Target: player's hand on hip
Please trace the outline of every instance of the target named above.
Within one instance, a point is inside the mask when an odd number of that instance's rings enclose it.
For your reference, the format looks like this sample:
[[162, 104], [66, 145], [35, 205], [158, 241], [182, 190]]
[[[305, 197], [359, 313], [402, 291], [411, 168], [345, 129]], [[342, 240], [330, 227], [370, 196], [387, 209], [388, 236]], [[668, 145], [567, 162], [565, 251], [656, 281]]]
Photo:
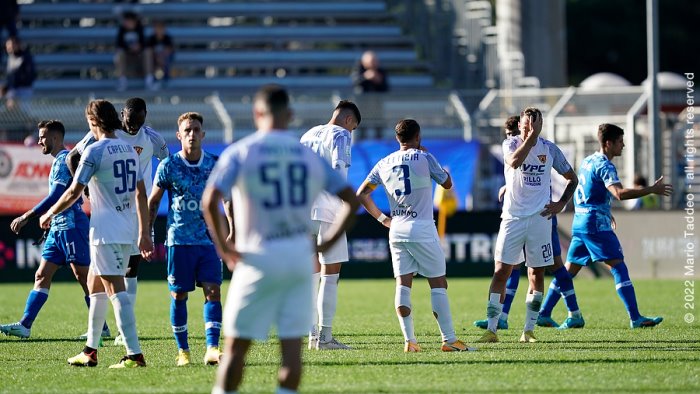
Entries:
[[551, 202], [550, 200], [550, 203], [545, 205], [544, 209], [540, 214], [541, 216], [546, 217], [549, 219], [563, 210], [564, 206], [560, 201], [556, 202]]
[[666, 196], [670, 196], [673, 192], [673, 188], [672, 185], [663, 183], [662, 182], [664, 178], [662, 175], [661, 177], [657, 179], [652, 187], [653, 193], [660, 195]]

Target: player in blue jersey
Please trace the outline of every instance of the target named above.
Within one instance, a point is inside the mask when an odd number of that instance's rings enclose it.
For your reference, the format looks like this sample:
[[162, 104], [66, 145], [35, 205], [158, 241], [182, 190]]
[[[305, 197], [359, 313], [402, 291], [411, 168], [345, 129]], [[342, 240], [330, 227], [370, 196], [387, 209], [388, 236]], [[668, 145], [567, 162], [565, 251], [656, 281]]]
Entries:
[[[616, 168], [612, 161], [614, 157], [621, 156], [624, 146], [624, 131], [620, 127], [610, 124], [601, 124], [598, 128], [598, 138], [600, 145], [600, 150], [584, 159], [579, 170], [579, 184], [574, 195], [575, 211], [572, 227], [572, 239], [568, 253], [566, 266], [573, 277], [586, 265], [592, 262], [604, 262], [609, 266], [615, 281], [617, 292], [629, 314], [631, 328], [651, 327], [663, 322], [663, 317], [645, 317], [640, 314], [633, 285], [629, 275], [620, 243], [614, 232], [614, 223], [611, 213], [611, 199], [626, 200], [638, 198], [651, 194], [670, 196], [674, 190], [671, 185], [662, 183], [663, 177], [657, 179], [653, 186], [639, 189], [622, 187]], [[559, 298], [555, 289], [558, 285], [554, 280], [545, 303], [551, 312]]]
[[[222, 154], [208, 181], [202, 201], [205, 218], [218, 252], [231, 270], [235, 269], [228, 292], [224, 314], [225, 350], [212, 393], [236, 392], [242, 379], [246, 355], [254, 339], [267, 339], [270, 326], [275, 324], [280, 341], [282, 363], [278, 375], [278, 393], [296, 393], [302, 374], [301, 350], [302, 340], [311, 325], [312, 303], [312, 275], [314, 251], [324, 252], [338, 240], [351, 223], [359, 203], [344, 179], [324, 160], [299, 142], [296, 136], [286, 130], [291, 114], [288, 95], [284, 89], [276, 85], [269, 85], [260, 89], [253, 100], [253, 118], [258, 131], [228, 147]], [[334, 226], [330, 228], [318, 246], [311, 237], [311, 205], [322, 189], [337, 194], [344, 202]], [[231, 197], [234, 212], [235, 240], [230, 240], [220, 209], [221, 199]]]
[[188, 293], [194, 291], [196, 286], [202, 287], [205, 299], [204, 314], [207, 348], [204, 358], [204, 364], [217, 365], [221, 354], [218, 347], [222, 316], [222, 308], [220, 300], [220, 287], [222, 280], [222, 265], [209, 234], [202, 214], [200, 202], [208, 178], [218, 158], [202, 150], [202, 142], [206, 132], [202, 129], [203, 118], [199, 113], [189, 112], [181, 115], [177, 121], [178, 126], [177, 137], [181, 144], [182, 150], [168, 157], [159, 164], [149, 201], [150, 224], [152, 229], [163, 194], [167, 191], [169, 204], [166, 239], [168, 280], [171, 297], [170, 317], [173, 331], [178, 348], [177, 366], [184, 366], [190, 364], [190, 352], [188, 343], [187, 312]]
[[127, 355], [109, 368], [126, 368], [145, 367], [145, 361], [139, 343], [133, 306], [125, 289], [124, 278], [130, 253], [136, 244], [145, 258], [150, 258], [153, 247], [148, 227], [148, 208], [143, 176], [135, 149], [128, 143], [116, 137], [115, 130], [120, 127], [119, 118], [112, 104], [104, 100], [93, 100], [86, 106], [85, 115], [91, 131], [97, 140], [84, 151], [73, 181], [61, 198], [40, 218], [41, 228], [48, 228], [56, 216], [68, 208], [78, 200], [89, 181], [91, 210], [89, 237], [91, 262], [88, 277], [88, 284], [91, 298], [86, 345], [81, 353], [68, 359], [69, 365], [94, 367], [98, 364], [97, 353], [101, 330], [104, 324], [109, 300], [112, 304], [119, 332], [124, 336]]
[[[26, 338], [30, 336], [32, 324], [48, 297], [53, 276], [61, 266], [69, 265], [85, 294], [85, 300], [89, 307], [88, 289], [86, 283], [90, 260], [88, 242], [89, 219], [81, 208], [82, 199], [78, 199], [71, 207], [61, 214], [56, 216], [51, 226], [43, 247], [42, 259], [35, 275], [34, 287], [28, 296], [23, 317], [19, 322], [0, 326], [0, 331], [8, 335]], [[61, 121], [49, 120], [38, 123], [38, 143], [42, 148], [42, 154], [51, 154], [54, 158], [49, 175], [49, 194], [36, 206], [12, 221], [10, 228], [16, 235], [31, 219], [44, 213], [57, 201], [73, 180], [65, 162], [65, 158], [68, 152], [64, 145], [65, 128]]]

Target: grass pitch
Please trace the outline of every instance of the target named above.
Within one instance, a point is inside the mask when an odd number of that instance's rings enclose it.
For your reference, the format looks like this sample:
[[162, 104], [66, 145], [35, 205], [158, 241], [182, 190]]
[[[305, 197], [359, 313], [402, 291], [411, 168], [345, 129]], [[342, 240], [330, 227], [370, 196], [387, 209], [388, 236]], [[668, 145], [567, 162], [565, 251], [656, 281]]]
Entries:
[[[584, 329], [561, 332], [554, 329], [536, 328], [539, 344], [517, 344], [524, 318], [524, 291], [528, 284], [523, 281], [509, 318], [510, 330], [499, 331], [500, 343], [480, 345], [476, 353], [441, 353], [438, 329], [430, 309], [429, 289], [425, 280], [415, 280], [412, 300], [417, 338], [423, 349], [423, 353], [407, 354], [402, 353], [402, 337], [393, 309], [393, 280], [343, 280], [339, 288], [339, 302], [334, 332], [339, 339], [353, 347], [352, 351], [305, 352], [301, 392], [378, 393], [503, 392], [700, 392], [700, 326], [684, 322], [684, 287], [682, 281], [635, 281], [641, 313], [648, 315], [662, 315], [665, 319], [659, 328], [631, 330], [624, 307], [616, 295], [612, 279], [590, 280], [575, 280], [579, 303], [587, 321]], [[25, 340], [0, 335], [0, 392], [12, 393], [65, 392], [98, 393], [144, 392], [153, 393], [209, 393], [214, 382], [215, 368], [201, 364], [205, 348], [201, 293], [192, 293], [188, 302], [190, 338], [193, 364], [184, 368], [175, 367], [176, 348], [169, 323], [169, 299], [166, 282], [140, 282], [137, 306], [137, 324], [148, 367], [134, 370], [108, 370], [107, 365], [117, 362], [124, 353], [123, 349], [110, 344], [100, 349], [100, 365], [95, 368], [78, 368], [67, 366], [66, 359], [80, 352], [85, 343], [75, 338], [86, 330], [87, 312], [79, 286], [72, 282], [52, 285], [50, 297], [33, 326], [31, 339]], [[472, 344], [482, 333], [471, 322], [484, 316], [488, 279], [451, 279], [448, 292], [458, 337]], [[273, 392], [276, 386], [276, 373], [279, 357], [277, 340], [253, 345], [241, 392]], [[21, 315], [30, 283], [16, 285], [0, 285], [0, 323], [16, 322]], [[566, 311], [560, 303], [552, 316], [558, 321], [563, 320]], [[112, 330], [117, 331], [111, 310], [107, 319]]]

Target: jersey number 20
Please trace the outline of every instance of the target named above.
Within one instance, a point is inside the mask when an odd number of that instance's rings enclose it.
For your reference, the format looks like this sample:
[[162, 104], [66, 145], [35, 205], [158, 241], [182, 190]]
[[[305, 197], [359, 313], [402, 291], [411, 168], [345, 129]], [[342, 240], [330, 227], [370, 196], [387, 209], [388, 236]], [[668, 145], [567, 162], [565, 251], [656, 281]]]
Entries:
[[295, 207], [302, 206], [307, 203], [307, 167], [304, 163], [298, 162], [292, 162], [286, 165], [274, 162], [272, 163], [263, 163], [260, 167], [260, 177], [262, 184], [272, 188], [271, 198], [267, 198], [263, 200], [263, 207], [271, 209], [278, 208], [285, 204]]

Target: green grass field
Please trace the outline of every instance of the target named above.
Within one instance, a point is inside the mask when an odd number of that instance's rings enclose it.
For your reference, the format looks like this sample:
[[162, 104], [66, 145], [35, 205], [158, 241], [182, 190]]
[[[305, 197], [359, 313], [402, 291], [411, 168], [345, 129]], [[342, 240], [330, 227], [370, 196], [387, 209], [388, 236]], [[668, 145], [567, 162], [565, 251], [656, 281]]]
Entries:
[[[336, 337], [354, 347], [352, 351], [304, 352], [305, 369], [301, 388], [303, 392], [414, 393], [461, 392], [684, 392], [700, 392], [700, 326], [684, 322], [683, 281], [635, 281], [642, 314], [665, 316], [665, 320], [659, 328], [630, 330], [626, 313], [614, 290], [612, 279], [592, 280], [580, 279], [575, 282], [580, 304], [587, 323], [585, 329], [560, 332], [554, 329], [537, 328], [539, 344], [517, 344], [524, 316], [524, 290], [528, 284], [523, 282], [511, 313], [509, 330], [500, 332], [501, 343], [480, 346], [476, 353], [441, 353], [438, 329], [430, 311], [429, 290], [425, 280], [417, 280], [414, 285], [413, 300], [416, 331], [423, 353], [407, 354], [402, 353], [402, 337], [393, 309], [394, 283], [390, 280], [341, 280], [335, 331]], [[87, 312], [80, 289], [75, 283], [54, 284], [49, 300], [34, 325], [31, 338], [27, 340], [0, 336], [0, 392], [12, 393], [27, 392], [147, 392], [151, 393], [210, 392], [216, 369], [199, 364], [205, 350], [201, 294], [192, 294], [189, 303], [190, 344], [195, 364], [185, 368], [174, 367], [176, 349], [169, 322], [169, 299], [165, 282], [141, 282], [137, 310], [138, 328], [149, 367], [135, 370], [108, 370], [107, 366], [123, 356], [123, 349], [110, 345], [100, 349], [100, 366], [84, 369], [67, 366], [66, 359], [82, 350], [83, 342], [75, 338], [86, 330]], [[471, 322], [484, 315], [488, 279], [451, 279], [449, 294], [458, 337], [470, 343], [482, 334]], [[277, 340], [253, 346], [241, 392], [274, 392], [279, 353]], [[21, 315], [30, 284], [0, 285], [0, 323], [16, 322]], [[560, 304], [552, 317], [560, 321], [566, 312]], [[116, 329], [111, 310], [107, 321]]]

